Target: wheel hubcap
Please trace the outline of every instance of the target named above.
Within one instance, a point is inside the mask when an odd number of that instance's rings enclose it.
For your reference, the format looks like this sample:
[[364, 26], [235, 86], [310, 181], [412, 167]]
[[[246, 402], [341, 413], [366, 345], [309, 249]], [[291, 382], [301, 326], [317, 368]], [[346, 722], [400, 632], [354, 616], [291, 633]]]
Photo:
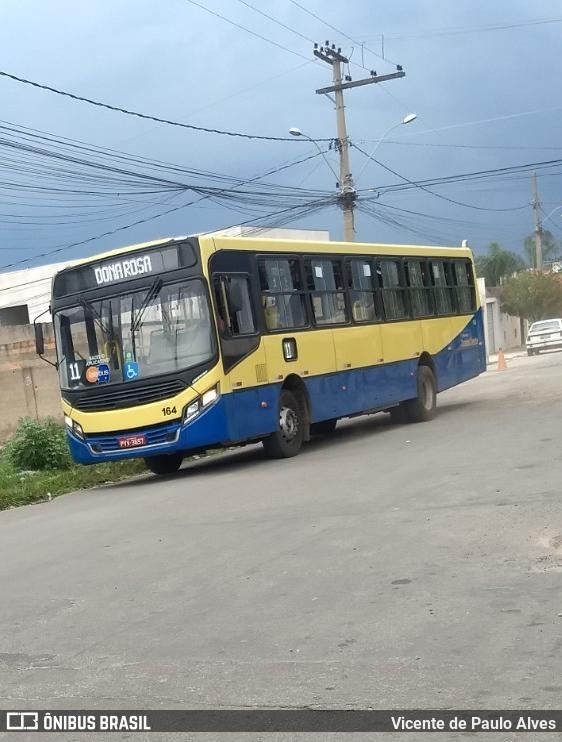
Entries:
[[292, 441], [298, 433], [299, 427], [299, 419], [297, 413], [289, 407], [282, 407], [280, 411], [280, 431], [283, 438], [287, 441]]

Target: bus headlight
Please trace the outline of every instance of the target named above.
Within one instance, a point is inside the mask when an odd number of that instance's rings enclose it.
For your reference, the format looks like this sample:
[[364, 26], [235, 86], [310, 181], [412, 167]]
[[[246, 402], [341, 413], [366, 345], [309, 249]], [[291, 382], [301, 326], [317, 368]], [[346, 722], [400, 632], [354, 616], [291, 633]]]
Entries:
[[208, 390], [195, 400], [187, 405], [184, 409], [182, 415], [182, 425], [186, 424], [192, 420], [205, 409], [215, 402], [220, 397], [219, 384]]
[[185, 424], [191, 420], [199, 414], [200, 408], [200, 398], [185, 407], [182, 416], [182, 424]]
[[201, 407], [205, 407], [214, 402], [218, 398], [219, 394], [218, 389], [218, 384], [217, 386], [209, 390], [202, 395], [201, 400]]
[[82, 440], [84, 440], [84, 433], [81, 425], [75, 421], [68, 415], [64, 415], [64, 421], [65, 425], [69, 431], [69, 432], [73, 432], [76, 436]]

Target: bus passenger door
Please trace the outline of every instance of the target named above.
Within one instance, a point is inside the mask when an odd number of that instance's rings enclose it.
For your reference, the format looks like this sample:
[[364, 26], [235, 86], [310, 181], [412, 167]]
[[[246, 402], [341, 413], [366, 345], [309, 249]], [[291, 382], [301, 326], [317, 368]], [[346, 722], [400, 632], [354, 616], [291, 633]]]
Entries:
[[216, 273], [213, 277], [213, 285], [217, 310], [217, 322], [220, 340], [224, 373], [224, 388], [220, 390], [224, 396], [230, 440], [241, 441], [270, 433], [275, 429], [276, 414], [271, 393], [266, 390], [266, 362], [265, 347], [260, 334], [248, 274]]

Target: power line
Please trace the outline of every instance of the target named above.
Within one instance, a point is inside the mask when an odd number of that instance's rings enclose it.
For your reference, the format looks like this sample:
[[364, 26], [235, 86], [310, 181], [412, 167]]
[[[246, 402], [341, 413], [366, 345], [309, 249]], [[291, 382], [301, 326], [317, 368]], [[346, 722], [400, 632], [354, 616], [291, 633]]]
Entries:
[[396, 63], [389, 59], [375, 52], [336, 27], [329, 23], [327, 21], [305, 7], [295, 0], [288, 0], [294, 5], [315, 19], [347, 39], [357, 46], [363, 47], [368, 52], [384, 61], [395, 65]]
[[[496, 228], [497, 224], [486, 224], [479, 221], [474, 221], [451, 218], [440, 215], [434, 215], [400, 207], [382, 202], [376, 202], [376, 205], [380, 208], [387, 209], [409, 215], [423, 218], [441, 223], [447, 223], [453, 225], [466, 227], [465, 226], [490, 229]], [[515, 227], [518, 225], [507, 225], [503, 224], [502, 226], [511, 226]]]
[[[373, 189], [363, 189], [358, 193], [362, 194], [368, 192], [386, 193], [395, 191], [406, 190], [412, 187], [442, 185], [453, 183], [464, 182], [475, 180], [488, 179], [492, 177], [504, 177], [514, 173], [522, 173], [532, 169], [548, 169], [562, 166], [562, 159], [556, 159], [552, 160], [527, 163], [505, 167], [471, 172], [454, 175], [440, 177], [418, 181], [410, 181], [392, 170], [376, 160], [379, 165], [406, 181], [404, 184], [393, 184], [381, 186]], [[519, 207], [515, 207], [511, 210], [516, 210], [528, 208], [528, 203]]]
[[553, 219], [551, 214], [547, 214], [544, 210], [540, 204], [539, 208], [543, 215], [545, 219], [548, 219], [555, 228], [560, 232], [562, 232], [562, 228], [561, 224], [560, 224]]
[[[217, 198], [229, 205], [236, 201], [244, 205], [250, 204], [270, 208], [273, 201], [278, 205], [308, 199], [313, 195], [323, 197], [328, 192], [277, 185], [264, 180], [267, 176], [319, 157], [322, 150], [297, 160], [291, 160], [253, 178], [236, 178], [213, 173], [206, 173], [130, 156], [113, 150], [107, 150], [71, 140], [58, 140], [52, 135], [28, 130], [20, 133], [15, 127], [0, 125], [0, 150], [4, 150], [0, 163], [0, 174], [4, 169], [8, 174], [0, 184], [3, 202], [21, 208], [31, 204], [23, 203], [18, 199], [44, 193], [65, 195], [66, 221], [61, 222], [60, 207], [55, 204], [54, 214], [38, 215], [1, 213], [4, 222], [12, 223], [16, 220], [25, 224], [48, 220], [57, 224], [72, 224], [68, 217], [90, 217], [87, 213], [69, 211], [70, 197], [115, 197], [119, 202], [109, 208], [122, 210], [124, 206], [139, 208], [139, 199], [147, 205], [155, 205], [151, 195], [167, 193], [172, 195], [190, 190], [202, 196]], [[257, 179], [262, 181], [259, 188], [241, 188], [244, 182], [251, 183]], [[195, 183], [194, 179], [217, 180], [217, 185]], [[156, 174], [143, 172], [136, 167], [138, 163], [142, 166], [157, 170]], [[189, 181], [177, 178], [177, 171], [191, 175]], [[53, 202], [42, 207], [53, 209]], [[176, 171], [171, 178], [166, 170]], [[1, 135], [3, 131], [8, 133], [10, 138]]]
[[[427, 147], [462, 149], [502, 150], [543, 151], [562, 151], [562, 145], [556, 146], [515, 145], [488, 145], [466, 144], [455, 144], [431, 142], [413, 142], [402, 140], [397, 140], [385, 139], [380, 145], [393, 145], [404, 146]], [[358, 142], [365, 144], [377, 143], [380, 140], [366, 139], [359, 139]]]
[[549, 113], [557, 113], [562, 111], [562, 106], [558, 106], [550, 108], [530, 110], [530, 111], [519, 112], [477, 120], [438, 127], [403, 135], [404, 137], [415, 136], [419, 136], [454, 129], [506, 120], [533, 115]]
[[[96, 240], [111, 236], [120, 232], [180, 210], [187, 207], [196, 201], [188, 203], [182, 204], [159, 213], [107, 231], [101, 234], [96, 235], [37, 254], [33, 256], [9, 263], [0, 268], [3, 270], [27, 263], [42, 258], [57, 254], [72, 248], [84, 245]], [[10, 290], [15, 287], [9, 287]]]
[[[92, 99], [56, 88], [52, 86], [34, 81], [0, 70], [0, 75], [13, 81], [23, 84], [91, 105], [127, 115], [139, 118], [182, 128], [209, 133], [252, 140], [273, 141], [284, 142], [295, 141], [295, 137], [276, 137], [243, 133], [193, 125], [135, 111]], [[326, 138], [312, 140], [319, 142], [326, 142], [331, 140]], [[195, 0], [186, 0], [191, 3]]]
[[250, 29], [207, 7], [193, 0], [185, 0], [189, 3], [230, 24], [239, 29], [243, 30], [252, 35], [276, 47], [294, 55], [300, 57], [309, 61], [309, 58], [297, 52]]
[[[84, 245], [96, 240], [111, 236], [125, 230], [154, 220], [178, 211], [212, 196], [221, 196], [221, 191], [216, 193], [203, 195], [198, 199], [179, 205], [158, 213], [115, 228], [85, 239], [59, 246], [35, 255], [4, 265], [0, 269], [12, 268], [42, 258], [57, 254], [72, 248]], [[320, 152], [293, 163], [284, 163], [280, 166], [269, 170], [252, 178], [239, 182], [239, 186], [246, 185], [310, 159], [320, 156]], [[299, 204], [289, 206], [280, 212], [284, 213], [294, 209], [305, 209], [312, 205], [327, 204], [333, 200], [333, 195], [325, 196]]]
[[527, 207], [527, 204], [521, 207], [509, 208], [497, 208], [485, 207], [464, 203], [435, 192], [417, 182], [411, 180], [384, 164], [374, 158], [358, 146], [352, 143], [352, 145], [365, 156], [392, 174], [398, 177], [410, 185], [418, 188], [423, 191], [428, 193], [433, 196], [459, 206], [484, 211], [491, 211], [498, 212], [518, 210]]
[[244, 0], [237, 0], [242, 4], [252, 10], [294, 34], [306, 41], [314, 44], [314, 39], [312, 39], [299, 32], [298, 30], [289, 26], [263, 11], [257, 8]]
[[[333, 203], [333, 199], [312, 201], [308, 204], [299, 205], [266, 214], [258, 218], [263, 220], [279, 217], [271, 226], [277, 227], [316, 212]], [[38, 257], [42, 257], [91, 242], [129, 228], [138, 224], [158, 218], [173, 210], [169, 210], [137, 222], [120, 227], [114, 230], [73, 243], [25, 260], [3, 267], [9, 267], [33, 260]], [[40, 278], [7, 287], [0, 288], [1, 293], [44, 281], [45, 277]], [[254, 217], [231, 226], [243, 226], [256, 221], [258, 217]], [[228, 229], [230, 227], [221, 227], [202, 234], [210, 234]], [[40, 294], [29, 296], [27, 301], [31, 301], [45, 294], [41, 292]], [[184, 204], [175, 208], [178, 210], [186, 207], [191, 204]], [[256, 226], [255, 232], [261, 230], [263, 226]]]
[[409, 33], [385, 33], [383, 38], [392, 40], [425, 38], [485, 32], [490, 31], [511, 29], [562, 22], [562, 17], [552, 17], [532, 20], [516, 23], [466, 27], [452, 27], [440, 29], [431, 29], [418, 31]]
[[[309, 64], [313, 64], [316, 60], [310, 60], [303, 62], [294, 67], [286, 69], [281, 72], [263, 79], [253, 84], [242, 89], [237, 90], [202, 106], [190, 111], [190, 115], [196, 114], [214, 107], [224, 102], [236, 97], [238, 98], [251, 91], [283, 76], [300, 69]], [[151, 131], [145, 131], [118, 141], [118, 144], [123, 144], [138, 140], [149, 135]]]
[[368, 216], [378, 222], [382, 222], [388, 225], [402, 229], [422, 237], [424, 239], [429, 240], [434, 243], [446, 244], [447, 240], [441, 236], [437, 236], [428, 233], [414, 226], [409, 225], [396, 218], [380, 212], [372, 205], [359, 203], [357, 207], [360, 212]]
[[[191, 175], [189, 176], [236, 183], [241, 182], [239, 177], [218, 174], [211, 171], [202, 171], [182, 166], [171, 162], [134, 155], [120, 150], [108, 148], [86, 142], [82, 140], [65, 137], [48, 132], [0, 120], [0, 132], [5, 132], [7, 136], [24, 138], [24, 142], [34, 142], [38, 140], [44, 145], [54, 146], [60, 149], [80, 152], [81, 156], [85, 153], [90, 164], [92, 156], [98, 156], [145, 167], [168, 173], [170, 172]], [[301, 161], [291, 161], [287, 164], [297, 164]], [[272, 172], [279, 172], [279, 168], [274, 168]], [[5, 146], [9, 146], [9, 142], [5, 141]]]

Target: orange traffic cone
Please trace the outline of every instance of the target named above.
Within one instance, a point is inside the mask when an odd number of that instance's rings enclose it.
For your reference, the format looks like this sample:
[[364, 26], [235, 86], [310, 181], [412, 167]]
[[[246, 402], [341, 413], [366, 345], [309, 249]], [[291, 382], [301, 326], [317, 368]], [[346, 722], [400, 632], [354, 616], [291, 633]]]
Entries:
[[507, 365], [503, 351], [501, 348], [498, 354], [498, 359], [497, 370], [499, 371], [507, 369]]

